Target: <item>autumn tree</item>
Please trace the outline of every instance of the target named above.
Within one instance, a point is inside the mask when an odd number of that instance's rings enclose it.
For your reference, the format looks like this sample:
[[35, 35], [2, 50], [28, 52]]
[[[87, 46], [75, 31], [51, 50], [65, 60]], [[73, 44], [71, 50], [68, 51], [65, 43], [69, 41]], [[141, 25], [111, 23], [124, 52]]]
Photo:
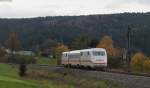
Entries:
[[14, 58], [15, 60], [14, 51], [17, 51], [21, 49], [21, 44], [16, 33], [15, 32], [11, 32], [9, 35], [8, 40], [5, 41], [5, 44], [6, 48], [10, 50], [11, 51], [11, 55], [8, 59], [8, 62], [13, 62]]
[[9, 35], [8, 40], [5, 41], [5, 44], [8, 49], [10, 49], [11, 52], [15, 51], [19, 51], [17, 50], [21, 49], [21, 44], [16, 33], [17, 32], [11, 32]]
[[144, 61], [143, 70], [146, 72], [150, 73], [150, 59], [148, 57], [148, 59]]
[[104, 36], [101, 40], [97, 46], [97, 48], [102, 48], [106, 49], [108, 57], [108, 66], [110, 67], [117, 68], [122, 66], [122, 62], [121, 64], [122, 60], [122, 55], [123, 51], [122, 53], [123, 50], [120, 48], [116, 48], [114, 47], [112, 38], [109, 36]]
[[132, 57], [131, 64], [130, 64], [132, 69], [136, 71], [143, 71], [143, 67], [144, 61], [145, 61], [147, 57], [146, 56], [145, 57], [143, 53], [139, 52], [140, 53], [137, 53]]
[[64, 52], [69, 51], [68, 47], [62, 44], [58, 45], [55, 49], [55, 55], [57, 59], [57, 64], [60, 65], [61, 63], [61, 58], [62, 52]]
[[112, 38], [109, 36], [104, 36], [101, 40], [97, 46], [97, 48], [102, 48], [106, 49], [108, 55], [111, 56], [113, 55], [113, 48], [114, 50], [113, 42]]

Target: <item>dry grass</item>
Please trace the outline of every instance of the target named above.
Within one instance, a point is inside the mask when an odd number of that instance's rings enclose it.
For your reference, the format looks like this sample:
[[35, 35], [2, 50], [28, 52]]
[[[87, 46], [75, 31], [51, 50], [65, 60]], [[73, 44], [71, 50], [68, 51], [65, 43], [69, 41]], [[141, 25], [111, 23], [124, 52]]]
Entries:
[[126, 88], [122, 86], [105, 80], [98, 80], [91, 78], [86, 78], [73, 76], [65, 73], [63, 74], [59, 73], [49, 72], [46, 70], [31, 70], [27, 72], [27, 75], [28, 73], [27, 78], [38, 80], [51, 80], [53, 81], [55, 85], [69, 85], [74, 87], [75, 88]]

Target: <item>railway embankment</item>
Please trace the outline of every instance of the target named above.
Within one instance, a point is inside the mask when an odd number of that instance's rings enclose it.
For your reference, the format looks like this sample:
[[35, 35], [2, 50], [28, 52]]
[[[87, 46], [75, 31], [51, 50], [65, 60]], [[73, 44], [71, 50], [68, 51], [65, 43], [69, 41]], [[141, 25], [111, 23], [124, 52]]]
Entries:
[[132, 75], [128, 74], [114, 73], [109, 72], [97, 71], [86, 70], [80, 69], [67, 68], [54, 66], [50, 67], [51, 66], [35, 66], [31, 68], [41, 69], [43, 69], [47, 70], [51, 72], [61, 73], [62, 74], [67, 75], [67, 74], [76, 76], [81, 77], [90, 78], [94, 78], [100, 80], [105, 80], [112, 81], [112, 82], [127, 86], [127, 87], [132, 88], [150, 88], [150, 77], [142, 76]]

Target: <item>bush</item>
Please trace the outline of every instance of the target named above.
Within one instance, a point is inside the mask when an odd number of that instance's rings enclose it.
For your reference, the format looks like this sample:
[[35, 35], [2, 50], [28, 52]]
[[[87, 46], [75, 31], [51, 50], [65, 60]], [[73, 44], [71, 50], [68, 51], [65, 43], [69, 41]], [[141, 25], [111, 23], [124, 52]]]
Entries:
[[22, 77], [26, 75], [26, 72], [27, 68], [25, 63], [20, 63], [19, 68], [19, 73], [20, 77]]
[[144, 71], [150, 73], [150, 58], [149, 60], [145, 60], [144, 63], [143, 67]]
[[143, 71], [143, 67], [144, 61], [145, 61], [147, 57], [143, 55], [145, 54], [142, 53], [136, 53], [132, 58], [131, 63], [132, 64], [130, 64], [132, 69], [135, 71]]

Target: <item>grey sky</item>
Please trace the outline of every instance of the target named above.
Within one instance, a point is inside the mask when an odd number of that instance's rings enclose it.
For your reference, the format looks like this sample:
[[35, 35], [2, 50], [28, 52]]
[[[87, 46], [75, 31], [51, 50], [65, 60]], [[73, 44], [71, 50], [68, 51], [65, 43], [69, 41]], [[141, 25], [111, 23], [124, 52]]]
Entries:
[[7, 17], [11, 18], [28, 17], [47, 16], [67, 15], [79, 15], [96, 14], [107, 14], [112, 13], [129, 12], [146, 12], [150, 11], [150, 0], [104, 0], [106, 1], [102, 0], [13, 0], [9, 2], [9, 1], [4, 2], [4, 0], [0, 0], [0, 18], [4, 18]]

